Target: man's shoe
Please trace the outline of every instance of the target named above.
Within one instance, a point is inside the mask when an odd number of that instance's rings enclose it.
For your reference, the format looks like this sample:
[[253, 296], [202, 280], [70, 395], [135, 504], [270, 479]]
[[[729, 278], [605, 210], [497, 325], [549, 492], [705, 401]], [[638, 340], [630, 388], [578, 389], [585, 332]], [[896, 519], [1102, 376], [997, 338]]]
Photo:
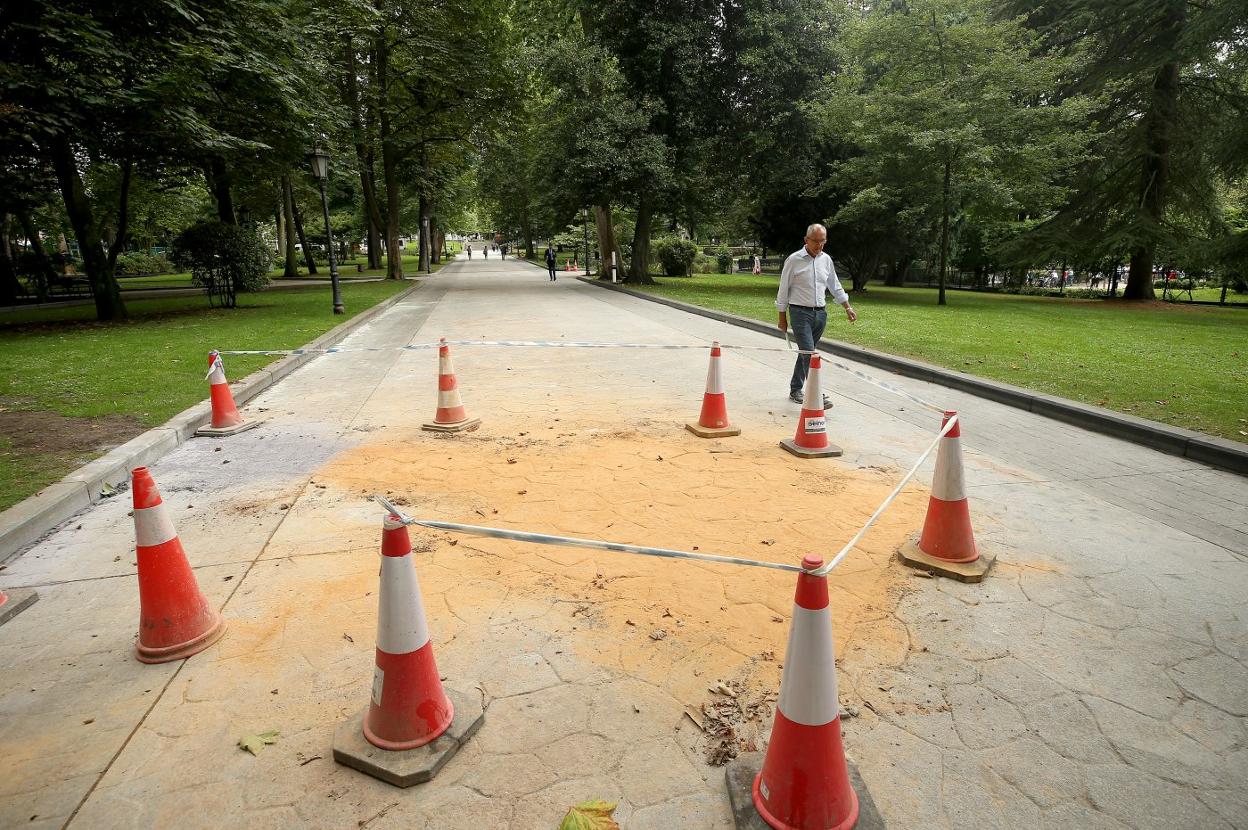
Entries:
[[823, 397], [823, 406], [824, 410], [830, 409], [833, 407], [833, 403], [831, 399], [825, 394]]
[[795, 403], [802, 404], [804, 401], [803, 395], [801, 391], [792, 391], [789, 396], [789, 400]]

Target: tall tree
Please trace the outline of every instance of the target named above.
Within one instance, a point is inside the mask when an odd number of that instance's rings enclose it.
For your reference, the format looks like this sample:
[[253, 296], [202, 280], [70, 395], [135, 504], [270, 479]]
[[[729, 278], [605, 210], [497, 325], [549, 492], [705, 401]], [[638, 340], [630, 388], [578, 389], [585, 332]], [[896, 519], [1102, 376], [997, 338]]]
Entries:
[[[839, 214], [851, 218], [905, 209], [927, 218], [937, 240], [939, 287], [938, 303], [943, 305], [953, 228], [964, 216], [1012, 214], [1039, 209], [1060, 195], [1050, 183], [1082, 156], [1083, 136], [1078, 126], [1087, 109], [1085, 100], [1074, 96], [1056, 104], [1044, 100], [1066, 67], [1060, 60], [1031, 56], [1031, 36], [1015, 20], [993, 19], [988, 0], [911, 0], [867, 12], [849, 31], [850, 61], [829, 91], [822, 114], [828, 134], [855, 147], [855, 153], [837, 167], [854, 192]], [[811, 104], [822, 109], [823, 95]]]
[[1153, 299], [1152, 278], [1159, 246], [1180, 247], [1190, 236], [1190, 229], [1217, 220], [1212, 214], [1217, 179], [1241, 176], [1248, 161], [1242, 127], [1248, 115], [1248, 90], [1244, 83], [1248, 49], [1245, 33], [1248, 5], [1244, 0], [1042, 0], [1010, 0], [1007, 9], [1025, 14], [1029, 25], [1043, 36], [1038, 50], [1060, 50], [1079, 59], [1080, 67], [1051, 93], [1095, 94], [1101, 105], [1091, 116], [1099, 128], [1096, 146], [1098, 161], [1087, 165], [1073, 182], [1073, 196], [1053, 220], [1038, 229], [1037, 238], [1051, 246], [1065, 239], [1079, 240], [1111, 257], [1129, 256], [1130, 268], [1124, 298]]

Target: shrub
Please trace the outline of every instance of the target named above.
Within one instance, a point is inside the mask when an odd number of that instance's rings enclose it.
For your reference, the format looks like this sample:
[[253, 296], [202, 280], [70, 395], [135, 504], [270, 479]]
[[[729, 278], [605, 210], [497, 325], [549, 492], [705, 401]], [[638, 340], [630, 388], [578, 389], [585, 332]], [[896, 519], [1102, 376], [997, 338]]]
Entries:
[[236, 307], [237, 292], [262, 290], [269, 283], [268, 272], [273, 260], [273, 252], [260, 236], [235, 225], [226, 224], [216, 220], [208, 220], [189, 227], [176, 237], [171, 250], [171, 260], [176, 266], [190, 269], [193, 284], [206, 288], [211, 304], [229, 308]]
[[699, 252], [695, 259], [690, 269], [692, 273], [699, 274], [710, 274], [717, 273], [718, 266], [717, 261]]
[[161, 254], [152, 255], [142, 252], [134, 252], [120, 255], [117, 260], [116, 267], [116, 274], [124, 275], [168, 274], [172, 272], [171, 264], [165, 255]]
[[730, 273], [733, 261], [733, 256], [731, 251], [725, 246], [721, 245], [716, 251], [716, 261], [718, 266], [719, 272], [725, 274]]
[[654, 246], [655, 253], [660, 261], [666, 276], [686, 276], [690, 273], [691, 267], [699, 253], [698, 248], [692, 241], [672, 237], [658, 239]]

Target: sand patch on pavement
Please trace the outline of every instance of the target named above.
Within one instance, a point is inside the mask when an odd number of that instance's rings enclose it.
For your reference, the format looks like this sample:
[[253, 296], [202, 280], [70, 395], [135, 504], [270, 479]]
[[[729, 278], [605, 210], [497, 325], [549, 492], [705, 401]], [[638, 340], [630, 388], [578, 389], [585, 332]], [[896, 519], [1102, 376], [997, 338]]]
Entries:
[[[381, 491], [416, 517], [793, 563], [809, 552], [829, 558], [865, 521], [894, 485], [897, 476], [873, 469], [851, 469], [838, 460], [798, 461], [764, 438], [706, 441], [654, 424], [606, 431], [564, 423], [552, 430], [517, 427], [513, 435], [415, 433], [346, 451], [318, 473], [316, 483], [358, 497]], [[778, 689], [796, 576], [784, 572], [507, 541], [412, 527], [413, 543], [434, 550], [418, 567], [431, 616], [446, 608], [465, 626], [497, 626], [518, 622], [567, 642], [580, 660], [639, 678], [664, 689], [696, 712], [725, 698], [722, 683], [748, 706]], [[838, 657], [898, 663], [910, 649], [905, 628], [891, 616], [909, 578], [891, 557], [898, 544], [921, 527], [927, 496], [921, 488], [909, 487], [829, 580]]]

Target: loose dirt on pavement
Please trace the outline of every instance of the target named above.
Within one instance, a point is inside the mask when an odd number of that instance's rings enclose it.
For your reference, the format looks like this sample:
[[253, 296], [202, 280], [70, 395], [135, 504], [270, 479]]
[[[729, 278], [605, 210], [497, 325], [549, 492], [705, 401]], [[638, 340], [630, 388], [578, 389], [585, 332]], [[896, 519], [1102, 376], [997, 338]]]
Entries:
[[[672, 424], [641, 421], [641, 427], [605, 430], [565, 419], [559, 423], [515, 422], [512, 436], [415, 434], [346, 451], [315, 476], [316, 486], [349, 493], [352, 501], [380, 491], [414, 517], [794, 563], [810, 552], [830, 559], [887, 495], [900, 473], [872, 468], [846, 472], [844, 465], [798, 460], [760, 439], [705, 441], [672, 431]], [[527, 624], [568, 642], [577, 659], [627, 674], [665, 690], [687, 707], [686, 728], [702, 729], [707, 760], [717, 764], [764, 743], [783, 665], [795, 579], [791, 573], [491, 539], [412, 528], [414, 547], [434, 552], [416, 561], [431, 616], [445, 606], [464, 626], [488, 625], [522, 605], [536, 605]], [[890, 558], [898, 545], [922, 525], [927, 493], [909, 487], [830, 579], [838, 662], [869, 650], [875, 659], [899, 662], [910, 649], [906, 630], [890, 616], [909, 578]]]

